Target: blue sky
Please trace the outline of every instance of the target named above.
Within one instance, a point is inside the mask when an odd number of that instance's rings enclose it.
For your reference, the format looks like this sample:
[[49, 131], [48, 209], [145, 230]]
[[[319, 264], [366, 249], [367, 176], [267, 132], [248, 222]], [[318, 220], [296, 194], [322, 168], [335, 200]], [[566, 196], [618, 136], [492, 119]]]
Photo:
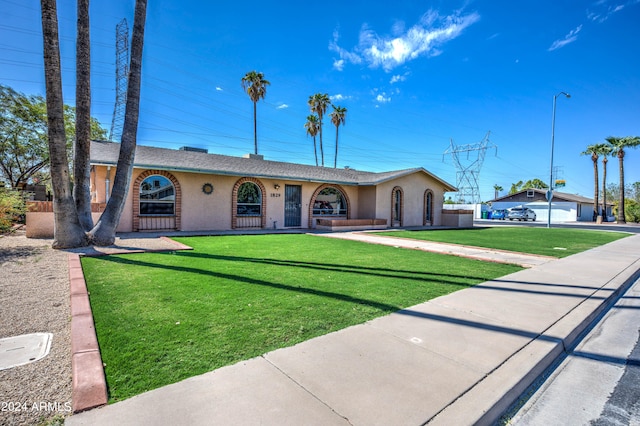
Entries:
[[[458, 145], [479, 143], [490, 130], [490, 142], [498, 148], [488, 150], [479, 176], [482, 200], [493, 199], [495, 183], [508, 190], [513, 182], [535, 178], [549, 180], [553, 96], [565, 90], [572, 98], [557, 97], [554, 164], [568, 184], [562, 191], [593, 196], [592, 160], [579, 155], [588, 144], [604, 141], [607, 136], [640, 135], [640, 0], [556, 1], [334, 1], [313, 2], [275, 1], [213, 2], [186, 0], [149, 0], [143, 67], [139, 144], [175, 148], [186, 145], [206, 148], [211, 152], [238, 156], [253, 151], [253, 108], [239, 81], [248, 70], [262, 71], [270, 82], [265, 100], [258, 103], [258, 152], [271, 160], [314, 164], [312, 141], [303, 130], [308, 113], [307, 98], [317, 92], [330, 94], [334, 103], [347, 108], [346, 126], [340, 128], [337, 166], [377, 172], [421, 166], [456, 185], [456, 169], [451, 158], [443, 155], [452, 140]], [[44, 94], [40, 8], [37, 0], [0, 0], [0, 82], [28, 94]], [[124, 17], [132, 26], [134, 0], [93, 1], [91, 7], [93, 115], [109, 129], [115, 98], [115, 25]], [[75, 1], [58, 0], [65, 102], [74, 105]], [[640, 149], [628, 151], [625, 161], [625, 182], [640, 181]], [[336, 127], [324, 122], [325, 164], [333, 165]], [[618, 182], [617, 159], [609, 161], [608, 182]]]

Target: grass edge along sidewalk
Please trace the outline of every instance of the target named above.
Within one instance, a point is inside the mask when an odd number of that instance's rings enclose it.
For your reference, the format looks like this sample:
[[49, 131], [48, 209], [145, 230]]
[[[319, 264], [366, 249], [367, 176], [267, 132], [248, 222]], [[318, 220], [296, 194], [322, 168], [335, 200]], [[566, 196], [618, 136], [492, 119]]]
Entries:
[[600, 231], [558, 228], [516, 227], [483, 227], [479, 228], [452, 230], [422, 230], [414, 231], [406, 230], [375, 232], [371, 235], [387, 236], [466, 246], [487, 248], [499, 250], [562, 258], [591, 249], [633, 234], [621, 232]]
[[280, 348], [288, 346], [387, 314], [409, 306], [519, 270], [514, 265], [503, 265], [356, 242], [319, 239], [306, 235], [262, 235], [246, 236], [175, 238], [180, 242], [193, 247], [194, 251], [150, 254], [134, 254], [82, 259], [107, 381], [112, 402]]

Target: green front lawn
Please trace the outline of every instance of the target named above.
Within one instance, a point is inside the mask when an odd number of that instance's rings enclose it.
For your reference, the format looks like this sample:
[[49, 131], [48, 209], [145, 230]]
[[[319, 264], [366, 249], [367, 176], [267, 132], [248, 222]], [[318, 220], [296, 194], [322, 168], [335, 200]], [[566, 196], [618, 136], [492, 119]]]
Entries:
[[501, 226], [497, 227], [480, 227], [471, 229], [455, 230], [398, 231], [382, 232], [375, 234], [414, 239], [457, 244], [549, 256], [561, 258], [587, 250], [628, 236], [628, 233], [585, 230], [561, 228], [513, 227]]
[[114, 402], [174, 382], [356, 324], [519, 270], [517, 266], [492, 263], [398, 248], [303, 235], [216, 236], [177, 239], [195, 250], [169, 253], [117, 255], [82, 259], [110, 394], [110, 402]]

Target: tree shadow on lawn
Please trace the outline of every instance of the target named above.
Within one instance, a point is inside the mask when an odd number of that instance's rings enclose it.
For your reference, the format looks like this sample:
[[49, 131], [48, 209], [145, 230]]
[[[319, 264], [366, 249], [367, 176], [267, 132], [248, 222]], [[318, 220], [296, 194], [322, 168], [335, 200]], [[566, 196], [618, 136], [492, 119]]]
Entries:
[[[265, 259], [204, 254], [190, 252], [188, 253], [179, 253], [183, 256], [196, 257], [212, 260], [236, 261], [240, 262], [263, 263], [278, 266], [317, 269], [325, 271], [362, 274], [372, 276], [425, 282], [426, 278], [437, 279], [437, 284], [452, 285], [460, 289], [472, 287], [476, 284], [463, 283], [443, 278], [474, 279], [479, 281], [486, 280], [486, 277], [471, 277], [463, 275], [431, 273], [420, 271], [400, 271], [382, 268], [374, 268], [358, 266], [338, 265], [270, 259]], [[394, 312], [402, 309], [402, 307], [334, 292], [272, 282], [235, 274], [231, 274], [184, 266], [171, 265], [164, 263], [156, 263], [119, 256], [105, 256], [100, 259], [116, 263], [141, 267], [160, 268], [180, 272], [191, 273], [240, 282], [248, 284], [266, 286], [283, 290], [309, 294], [336, 299], [352, 303], [367, 305], [385, 312]], [[423, 276], [413, 276], [399, 275], [398, 272], [409, 274], [415, 274]], [[382, 273], [384, 272], [393, 272], [393, 275]]]
[[[194, 252], [180, 252], [179, 255], [186, 257], [195, 257], [212, 260], [257, 263], [279, 266], [304, 268], [324, 271], [354, 273], [389, 278], [397, 278], [423, 281], [426, 279], [440, 279], [445, 278], [477, 280], [481, 282], [487, 280], [487, 277], [476, 276], [461, 274], [451, 274], [436, 272], [395, 269], [352, 265], [311, 262], [305, 262], [293, 260], [288, 260], [235, 256], [210, 254]], [[437, 281], [443, 283], [461, 285], [458, 281]]]
[[[483, 283], [480, 288], [490, 290], [509, 291], [519, 293], [559, 296], [566, 297], [584, 298], [582, 294], [565, 293], [553, 291], [534, 290], [525, 288], [512, 288], [489, 285], [485, 282], [506, 283], [510, 282], [523, 285], [547, 286], [555, 289], [565, 287], [573, 289], [593, 290], [593, 292], [603, 289], [601, 287], [579, 286], [567, 284], [556, 284], [508, 280], [460, 274], [452, 274], [423, 271], [402, 270], [385, 268], [311, 262], [305, 262], [293, 260], [288, 260], [222, 255], [217, 255], [193, 252], [182, 252], [178, 255], [194, 258], [195, 257], [204, 259], [256, 263], [279, 266], [306, 268], [317, 270], [333, 272], [353, 273], [386, 278], [395, 278], [423, 282], [427, 280], [437, 280], [437, 284], [454, 285], [463, 288], [468, 288]], [[468, 279], [477, 281], [476, 284], [461, 283], [454, 279]]]

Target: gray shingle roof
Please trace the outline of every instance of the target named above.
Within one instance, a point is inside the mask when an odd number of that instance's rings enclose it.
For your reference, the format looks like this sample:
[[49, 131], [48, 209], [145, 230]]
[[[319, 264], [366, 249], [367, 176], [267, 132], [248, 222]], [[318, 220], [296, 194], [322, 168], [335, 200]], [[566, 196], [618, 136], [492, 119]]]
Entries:
[[[572, 202], [583, 203], [589, 203], [593, 204], [593, 198], [588, 198], [580, 195], [553, 191], [553, 199], [557, 201], [560, 200]], [[544, 196], [548, 190], [544, 189], [531, 188], [529, 189], [522, 190], [513, 194], [508, 194], [490, 201], [494, 202], [499, 201], [519, 195], [527, 192], [528, 191], [533, 191]]]
[[[283, 162], [279, 162], [260, 159], [229, 156], [137, 145], [133, 167], [140, 168], [238, 176], [247, 176], [288, 180], [307, 181], [352, 185], [373, 185], [414, 173], [421, 172], [426, 174], [442, 184], [445, 191], [456, 191], [455, 187], [421, 167], [401, 170], [378, 173], [362, 171], [351, 169], [338, 169]], [[116, 166], [118, 159], [120, 144], [111, 142], [99, 141], [91, 141], [91, 164]]]

